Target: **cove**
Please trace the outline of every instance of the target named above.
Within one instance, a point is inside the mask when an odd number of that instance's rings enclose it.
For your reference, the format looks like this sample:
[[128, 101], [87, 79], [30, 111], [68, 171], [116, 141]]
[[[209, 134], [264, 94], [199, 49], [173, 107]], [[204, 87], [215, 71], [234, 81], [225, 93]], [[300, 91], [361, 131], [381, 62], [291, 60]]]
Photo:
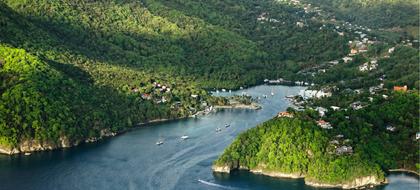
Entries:
[[[233, 140], [240, 133], [275, 116], [280, 111], [284, 110], [290, 105], [285, 96], [298, 94], [302, 87], [273, 86], [262, 85], [231, 93], [224, 93], [219, 95], [229, 95], [246, 93], [253, 96], [269, 95], [267, 99], [261, 98], [262, 110], [225, 110], [196, 118], [169, 122], [143, 127], [97, 143], [87, 144], [72, 148], [45, 152], [34, 153], [30, 156], [16, 155], [10, 156], [0, 155], [0, 189], [32, 189], [37, 190], [60, 189], [64, 190], [85, 189], [175, 189], [183, 190], [212, 189], [280, 189], [290, 190], [315, 189], [304, 185], [303, 180], [282, 179], [272, 178], [241, 171], [228, 175], [214, 175], [211, 169], [212, 163]], [[390, 184], [375, 188], [388, 190], [399, 189], [419, 189], [419, 178], [400, 173], [388, 175]], [[157, 146], [156, 141], [161, 138], [165, 140], [163, 145]], [[188, 135], [189, 139], [184, 141], [179, 138], [184, 135]], [[218, 127], [222, 128], [221, 132], [214, 131]], [[225, 128], [224, 124], [230, 124], [230, 128]], [[274, 97], [269, 94], [274, 91]]]

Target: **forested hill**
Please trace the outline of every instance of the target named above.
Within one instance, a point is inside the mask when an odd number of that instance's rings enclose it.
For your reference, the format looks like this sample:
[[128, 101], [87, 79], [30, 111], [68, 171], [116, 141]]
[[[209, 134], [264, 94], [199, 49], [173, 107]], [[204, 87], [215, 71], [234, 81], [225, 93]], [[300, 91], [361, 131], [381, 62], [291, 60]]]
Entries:
[[361, 25], [374, 28], [390, 28], [399, 27], [403, 28], [408, 27], [419, 27], [419, 8], [417, 0], [302, 0], [304, 1], [320, 7], [327, 11], [331, 12], [338, 19], [344, 20]]
[[207, 95], [206, 88], [237, 88], [241, 86], [257, 84], [265, 78], [283, 77], [294, 78], [300, 69], [318, 62], [342, 56], [349, 48], [344, 44], [347, 39], [331, 31], [318, 29], [321, 23], [306, 17], [300, 8], [272, 1], [200, 1], [190, 0], [184, 1], [148, 0], [139, 1], [129, 0], [120, 1], [114, 0], [96, 1], [66, 0], [38, 1], [34, 0], [0, 0], [0, 124], [0, 148], [10, 152], [14, 146], [23, 151], [28, 151], [35, 146], [38, 150], [77, 144], [84, 140], [91, 140], [127, 129], [137, 123], [158, 119], [169, 119], [189, 116], [217, 101]]
[[[343, 55], [347, 48], [344, 43], [345, 39], [330, 31], [318, 29], [321, 24], [306, 18], [302, 10], [289, 5], [266, 0], [257, 2], [249, 1], [176, 1], [154, 0], [135, 1], [131, 0], [119, 1], [114, 0], [100, 1], [13, 1], [4, 1], [1, 7], [1, 31], [0, 40], [5, 43], [44, 55], [51, 59], [66, 63], [90, 65], [96, 62], [168, 74], [180, 76], [190, 76], [199, 81], [202, 87], [237, 87], [247, 84], [255, 84], [266, 77], [293, 77], [298, 70], [317, 61], [331, 59]], [[302, 28], [295, 24], [300, 21], [306, 25]], [[89, 68], [89, 72], [99, 68]], [[256, 20], [260, 17], [268, 20]]]

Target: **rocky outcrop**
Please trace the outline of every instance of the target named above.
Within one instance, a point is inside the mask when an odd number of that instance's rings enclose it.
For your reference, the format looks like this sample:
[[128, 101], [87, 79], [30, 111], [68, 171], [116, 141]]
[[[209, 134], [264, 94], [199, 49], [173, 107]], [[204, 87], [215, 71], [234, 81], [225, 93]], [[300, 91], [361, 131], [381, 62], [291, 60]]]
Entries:
[[308, 185], [316, 187], [330, 188], [334, 188], [353, 189], [358, 188], [375, 186], [387, 183], [387, 181], [385, 178], [384, 180], [380, 179], [375, 176], [366, 176], [364, 177], [360, 177], [353, 180], [349, 182], [340, 184], [329, 184], [316, 182], [309, 180], [305, 180], [305, 184]]
[[212, 169], [214, 172], [227, 173], [231, 173], [229, 172], [233, 169], [231, 167], [226, 165], [222, 166], [213, 165], [212, 168]]
[[16, 147], [14, 147], [0, 146], [0, 153], [12, 155], [13, 154], [15, 154], [27, 152], [41, 151], [46, 150], [52, 150], [57, 148], [58, 146], [54, 144], [45, 142], [41, 142], [34, 140], [24, 140]]
[[7, 146], [1, 146], [0, 144], [0, 153], [5, 154], [10, 154], [8, 155], [15, 154], [19, 153], [19, 152], [16, 148], [12, 148]]
[[300, 173], [287, 173], [272, 171], [265, 171], [261, 169], [252, 169], [254, 170], [250, 170], [250, 172], [258, 174], [260, 174], [272, 177], [287, 178], [291, 178], [295, 179], [300, 178], [304, 178], [304, 174]]

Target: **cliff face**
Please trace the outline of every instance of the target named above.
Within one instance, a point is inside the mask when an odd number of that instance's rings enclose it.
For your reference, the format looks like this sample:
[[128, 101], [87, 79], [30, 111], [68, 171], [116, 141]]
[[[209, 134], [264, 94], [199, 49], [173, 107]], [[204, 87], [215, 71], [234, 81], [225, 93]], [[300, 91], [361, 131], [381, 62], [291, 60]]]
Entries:
[[305, 180], [305, 184], [308, 185], [316, 187], [333, 188], [353, 189], [358, 188], [370, 186], [374, 186], [383, 184], [387, 183], [387, 180], [383, 180], [378, 178], [375, 176], [367, 176], [363, 177], [360, 177], [355, 179], [351, 181], [346, 183], [336, 184], [331, 184], [315, 182], [310, 180]]
[[85, 139], [79, 140], [71, 140], [65, 136], [60, 137], [58, 141], [59, 142], [42, 142], [35, 140], [32, 139], [28, 140], [23, 140], [15, 147], [1, 146], [0, 144], [0, 153], [9, 155], [30, 152], [43, 151], [48, 150], [52, 150], [62, 148], [67, 148], [79, 145], [82, 142], [88, 143], [95, 142], [104, 138], [117, 135], [117, 133], [112, 132], [108, 129], [104, 129], [100, 131], [99, 137], [90, 137]]

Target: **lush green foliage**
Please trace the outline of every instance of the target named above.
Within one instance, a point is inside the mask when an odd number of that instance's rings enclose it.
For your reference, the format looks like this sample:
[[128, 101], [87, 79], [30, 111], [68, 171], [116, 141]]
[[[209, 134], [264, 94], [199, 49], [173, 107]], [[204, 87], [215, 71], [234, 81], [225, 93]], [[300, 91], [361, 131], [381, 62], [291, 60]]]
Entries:
[[[337, 111], [331, 110], [322, 118], [332, 123], [333, 129], [329, 130], [322, 129], [313, 122], [321, 118], [310, 110], [302, 112], [294, 112], [295, 119], [281, 118], [275, 118], [240, 135], [224, 152], [214, 164], [223, 166], [227, 165], [233, 168], [245, 167], [250, 169], [286, 173], [304, 174], [308, 180], [324, 183], [337, 184], [350, 181], [358, 177], [373, 175], [382, 178], [386, 170], [396, 168], [403, 168], [415, 170], [419, 154], [418, 143], [415, 139], [415, 135], [418, 129], [419, 102], [420, 98], [417, 92], [404, 93], [400, 92], [392, 92], [386, 100], [380, 95], [375, 96], [374, 100], [366, 107], [360, 110], [344, 109]], [[314, 106], [328, 106], [335, 105], [345, 108], [354, 100], [364, 100], [365, 95], [338, 95], [331, 98], [325, 98], [313, 103]], [[347, 155], [334, 155], [335, 145], [332, 140], [338, 140], [340, 144], [353, 147], [353, 154]], [[395, 126], [395, 131], [387, 131], [387, 126]], [[340, 134], [344, 137], [336, 137]]]
[[[67, 136], [72, 142], [99, 135], [101, 129], [110, 128], [114, 131], [120, 131], [139, 122], [162, 118], [185, 117], [203, 109], [204, 101], [211, 104], [226, 104], [226, 99], [209, 97], [204, 88], [237, 88], [241, 86], [257, 84], [265, 78], [284, 76], [291, 78], [296, 77], [295, 72], [306, 65], [332, 57], [341, 56], [346, 48], [343, 44], [345, 39], [332, 32], [316, 30], [319, 24], [308, 19], [304, 28], [298, 28], [295, 23], [303, 16], [293, 14], [297, 9], [288, 5], [264, 1], [255, 4], [251, 1], [176, 1], [154, 0], [135, 1], [131, 0], [81, 1], [60, 0], [46, 1], [24, 0], [0, 0], [0, 39], [2, 67], [0, 76], [2, 80], [1, 94], [0, 143], [13, 146], [26, 139], [57, 142], [60, 136]], [[263, 12], [270, 12], [270, 17], [278, 19], [279, 23], [267, 23], [257, 22], [257, 17]], [[170, 88], [171, 92], [160, 88], [157, 84]], [[261, 7], [254, 11], [255, 6]]]
[[[44, 61], [27, 53], [21, 49], [16, 49], [5, 46], [0, 46], [0, 75], [1, 79], [0, 94], [0, 143], [4, 145], [13, 146], [22, 140], [33, 139], [43, 142], [57, 142], [60, 137], [65, 136], [73, 141], [99, 135], [101, 129], [110, 128], [114, 131], [118, 131], [142, 121], [160, 118], [182, 117], [191, 114], [184, 107], [171, 109], [165, 104], [156, 104], [151, 101], [140, 98], [138, 94], [128, 91], [124, 93], [105, 86], [98, 86], [91, 84], [87, 74], [71, 65], [67, 65]], [[199, 105], [199, 101], [195, 103], [189, 96], [191, 92], [181, 86], [175, 86], [179, 88], [170, 95], [165, 95], [170, 103], [171, 98], [184, 100], [184, 106], [190, 106]], [[130, 75], [148, 77], [139, 73], [126, 72]], [[155, 96], [162, 96], [156, 92]]]
[[225, 151], [215, 163], [217, 165], [231, 165], [233, 168], [244, 167], [252, 169], [261, 169], [264, 171], [271, 171], [285, 173], [303, 174], [308, 179], [319, 182], [324, 183], [338, 184], [350, 181], [358, 177], [372, 175], [383, 178], [383, 173], [377, 164], [372, 163], [367, 160], [362, 158], [359, 154], [338, 156], [327, 153], [328, 139], [328, 134], [316, 126], [314, 122], [304, 119], [276, 119], [267, 122], [240, 135]]
[[306, 1], [322, 7], [322, 8], [331, 12], [339, 19], [348, 21], [356, 24], [376, 28], [390, 28], [394, 27], [419, 26], [419, 9], [417, 0], [333, 0], [335, 1], [327, 0], [304, 0]]
[[[385, 87], [391, 88], [396, 85], [402, 86], [406, 85], [411, 89], [419, 89], [420, 85], [420, 81], [418, 77], [420, 75], [419, 70], [418, 62], [420, 58], [419, 56], [419, 52], [416, 48], [404, 46], [397, 46], [394, 51], [387, 59], [388, 49], [392, 47], [392, 46], [385, 44], [376, 44], [369, 46], [370, 50], [365, 54], [361, 54], [356, 56], [353, 61], [347, 64], [341, 64], [331, 67], [326, 73], [322, 73], [317, 76], [315, 80], [318, 83], [323, 84], [327, 84], [331, 86], [335, 85], [341, 89], [350, 88], [354, 89], [363, 88], [367, 90], [370, 87], [384, 83]], [[378, 60], [378, 69], [367, 72], [363, 72], [359, 71], [359, 66], [366, 62], [370, 61], [373, 59]], [[383, 81], [378, 79], [383, 77]]]
[[[163, 1], [159, 0], [131, 1], [51, 1], [47, 2], [33, 1], [13, 1], [2, 3], [1, 30], [1, 41], [39, 53], [46, 54], [56, 61], [82, 64], [99, 62], [157, 73], [163, 73], [173, 76], [190, 76], [199, 82], [202, 87], [226, 87], [231, 88], [257, 83], [266, 77], [296, 77], [293, 73], [308, 64], [313, 64], [317, 61], [341, 56], [347, 48], [344, 44], [345, 39], [332, 32], [318, 30], [319, 24], [306, 18], [307, 27], [302, 28], [296, 27], [296, 21], [302, 20], [302, 15], [291, 14], [299, 10], [292, 7], [270, 1], [263, 1], [255, 5], [250, 1], [229, 1], [221, 3], [206, 1]], [[278, 23], [258, 22], [257, 17], [264, 12], [269, 13], [271, 18], [277, 18]], [[89, 68], [89, 72], [100, 68]]]

